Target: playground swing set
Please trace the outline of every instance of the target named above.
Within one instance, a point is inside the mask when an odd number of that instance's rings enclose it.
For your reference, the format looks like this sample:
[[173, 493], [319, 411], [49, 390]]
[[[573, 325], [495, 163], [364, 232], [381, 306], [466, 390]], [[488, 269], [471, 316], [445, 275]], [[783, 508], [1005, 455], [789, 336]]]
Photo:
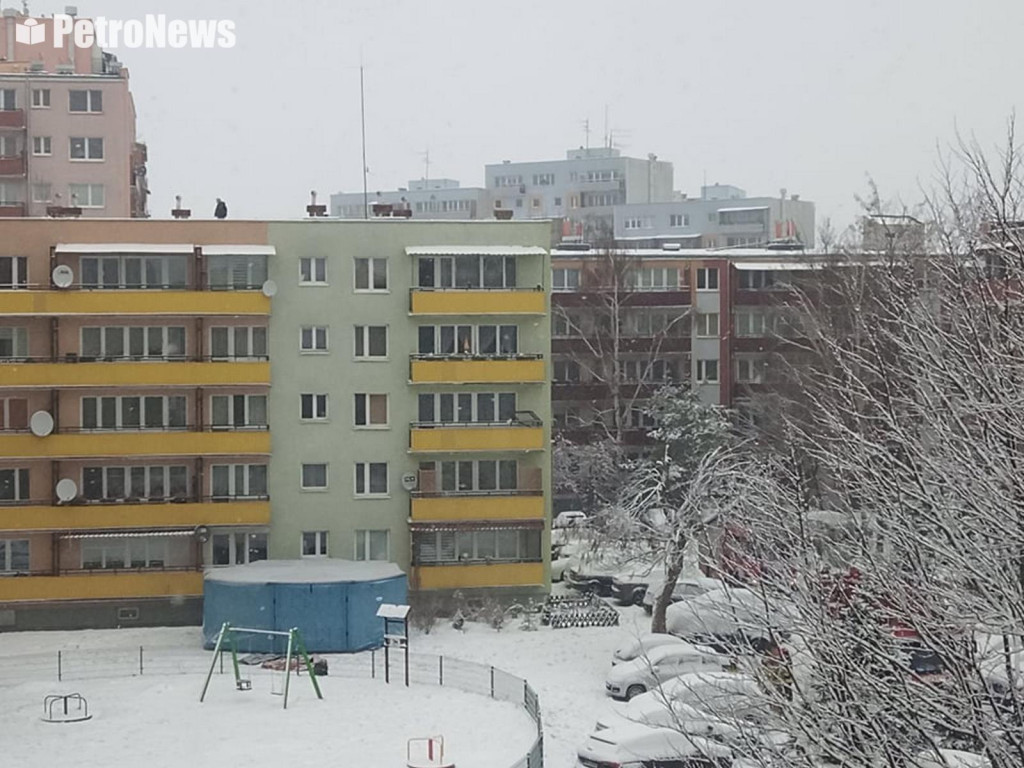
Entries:
[[322, 700], [323, 696], [316, 678], [312, 661], [307, 651], [300, 632], [296, 627], [285, 631], [269, 630], [239, 627], [233, 627], [228, 623], [224, 623], [218, 633], [210, 668], [205, 680], [199, 702], [204, 701], [209, 685], [219, 660], [225, 650], [230, 650], [236, 690], [249, 692], [252, 688], [252, 680], [242, 676], [238, 654], [238, 639], [246, 635], [275, 636], [287, 638], [286, 654], [284, 659], [283, 676], [283, 684], [276, 686], [272, 678], [272, 693], [283, 696], [283, 708], [287, 710], [290, 679], [294, 667], [298, 676], [300, 663], [304, 665], [317, 697]]

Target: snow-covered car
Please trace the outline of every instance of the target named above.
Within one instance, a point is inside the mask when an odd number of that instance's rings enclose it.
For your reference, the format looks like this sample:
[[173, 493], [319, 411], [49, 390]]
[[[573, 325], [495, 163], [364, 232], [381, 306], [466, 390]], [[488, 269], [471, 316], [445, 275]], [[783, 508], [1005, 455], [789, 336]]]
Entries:
[[649, 585], [653, 581], [664, 581], [665, 576], [663, 568], [642, 567], [629, 570], [616, 574], [613, 578], [611, 588], [611, 596], [619, 605], [641, 605]]
[[768, 708], [765, 691], [753, 675], [738, 672], [718, 671], [702, 671], [682, 674], [661, 684], [658, 690], [640, 695], [660, 701], [669, 700], [687, 704], [697, 709], [722, 718], [734, 718], [756, 722], [764, 719]]
[[557, 514], [552, 523], [552, 527], [561, 529], [585, 526], [588, 520], [588, 516], [583, 512], [579, 510], [566, 510]]
[[[700, 595], [716, 589], [722, 589], [726, 586], [722, 580], [700, 576], [699, 577], [679, 578], [672, 593], [671, 602], [674, 603]], [[653, 605], [658, 595], [664, 586], [664, 579], [650, 582], [642, 600], [644, 611], [649, 615], [653, 613]]]
[[578, 766], [582, 768], [642, 768], [668, 766], [683, 768], [729, 768], [732, 764], [732, 751], [720, 744], [665, 728], [652, 728], [634, 723], [594, 733], [577, 749]]
[[670, 646], [689, 645], [679, 637], [665, 633], [650, 633], [635, 638], [617, 648], [613, 653], [612, 665], [630, 661], [649, 654], [653, 649], [663, 646]]
[[577, 560], [578, 545], [573, 542], [568, 542], [552, 545], [551, 564], [551, 578], [553, 582], [559, 582], [563, 580], [565, 573]]
[[717, 589], [671, 605], [666, 612], [666, 627], [669, 632], [691, 642], [709, 645], [724, 651], [740, 647], [752, 647], [756, 650], [763, 650], [773, 635], [785, 636], [793, 626], [792, 607], [776, 600], [766, 602], [761, 594], [742, 588]]
[[617, 699], [630, 699], [645, 692], [661, 683], [688, 672], [720, 670], [728, 668], [733, 662], [731, 658], [718, 653], [710, 648], [685, 643], [680, 645], [667, 645], [656, 647], [644, 655], [612, 667], [607, 676], [605, 687], [606, 694]]

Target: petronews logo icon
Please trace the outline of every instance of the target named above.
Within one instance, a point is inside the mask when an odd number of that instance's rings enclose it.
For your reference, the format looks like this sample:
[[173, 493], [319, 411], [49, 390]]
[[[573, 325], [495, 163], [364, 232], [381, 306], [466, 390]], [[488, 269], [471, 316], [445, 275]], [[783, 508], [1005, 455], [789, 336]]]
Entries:
[[45, 26], [37, 20], [33, 18], [29, 18], [22, 22], [17, 22], [15, 26], [15, 39], [17, 43], [27, 45], [34, 45], [45, 41]]

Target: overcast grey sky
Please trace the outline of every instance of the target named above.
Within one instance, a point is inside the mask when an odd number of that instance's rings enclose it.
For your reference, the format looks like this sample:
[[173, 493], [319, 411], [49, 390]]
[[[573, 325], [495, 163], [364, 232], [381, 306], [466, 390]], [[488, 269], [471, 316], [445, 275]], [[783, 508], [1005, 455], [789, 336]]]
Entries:
[[[818, 203], [818, 214], [844, 226], [858, 212], [853, 195], [863, 193], [870, 174], [887, 196], [913, 201], [936, 174], [937, 147], [949, 145], [958, 129], [994, 146], [1024, 89], [1023, 0], [703, 0], [515, 0], [507, 2], [448, 0], [312, 0], [292, 3], [251, 0], [78, 0], [79, 15], [129, 19], [162, 12], [173, 18], [224, 18], [236, 21], [237, 45], [229, 50], [114, 50], [131, 71], [141, 136], [150, 146], [151, 213], [165, 218], [178, 192], [197, 215], [210, 216], [216, 195], [226, 198], [233, 217], [288, 217], [302, 214], [311, 188], [321, 193], [360, 190], [359, 77], [360, 48], [365, 66], [369, 190], [394, 188], [424, 174], [423, 151], [430, 147], [431, 175], [458, 178], [464, 186], [482, 185], [485, 162], [562, 158], [566, 149], [584, 144], [583, 119], [590, 118], [592, 144], [600, 144], [605, 110], [623, 153], [643, 157], [650, 151], [675, 164], [675, 188], [695, 194], [703, 181], [737, 184], [752, 194], [776, 195], [781, 187]], [[60, 12], [65, 2], [29, 0], [33, 14]]]

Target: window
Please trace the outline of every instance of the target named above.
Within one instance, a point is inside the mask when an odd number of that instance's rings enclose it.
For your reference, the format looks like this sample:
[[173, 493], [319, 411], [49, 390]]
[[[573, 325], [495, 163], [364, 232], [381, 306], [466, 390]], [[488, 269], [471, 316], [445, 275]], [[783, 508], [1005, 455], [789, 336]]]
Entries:
[[300, 418], [305, 421], [325, 421], [328, 417], [328, 394], [300, 394]]
[[324, 463], [301, 464], [301, 487], [305, 490], [322, 490], [328, 488], [328, 465]]
[[702, 313], [695, 316], [695, 334], [699, 337], [716, 337], [719, 333], [719, 313]]
[[626, 230], [647, 229], [653, 228], [653, 218], [649, 216], [633, 216], [631, 217], [627, 217], [624, 221], [624, 227]]
[[52, 137], [48, 136], [33, 136], [33, 156], [50, 156], [52, 153]]
[[354, 354], [357, 359], [386, 359], [388, 354], [388, 326], [355, 326], [355, 349]]
[[509, 528], [455, 531], [428, 531], [414, 533], [413, 540], [414, 565], [443, 563], [504, 561], [509, 562], [535, 562], [541, 560], [541, 531], [537, 529], [519, 529]]
[[423, 424], [438, 423], [485, 423], [508, 422], [516, 420], [517, 402], [515, 393], [423, 393], [418, 396], [418, 422]]
[[29, 471], [26, 467], [16, 469], [0, 469], [0, 503], [27, 501], [30, 497]]
[[32, 89], [32, 108], [49, 108], [51, 105], [51, 94], [50, 89]]
[[216, 500], [222, 500], [232, 498], [264, 498], [268, 497], [267, 474], [267, 464], [234, 464], [232, 465], [212, 465], [211, 470], [211, 495]]
[[559, 208], [562, 204], [562, 199], [560, 196], [556, 196], [555, 198], [554, 196], [554, 205]]
[[553, 364], [553, 381], [558, 382], [580, 382], [580, 367], [577, 362], [569, 360], [555, 360]]
[[418, 257], [418, 288], [516, 288], [516, 260], [514, 256], [498, 256], [461, 255], [454, 257]]
[[90, 539], [83, 541], [81, 548], [82, 569], [159, 568], [164, 567], [167, 561], [169, 539], [165, 538], [109, 538]]
[[420, 326], [418, 330], [418, 353], [422, 355], [447, 355], [458, 354], [488, 356], [512, 356], [518, 354], [518, 327], [514, 325], [486, 325], [480, 326], [461, 325], [457, 326]]
[[212, 538], [211, 565], [220, 565], [245, 564], [267, 559], [268, 537], [267, 533], [257, 533], [235, 532], [214, 534]]
[[354, 425], [361, 427], [386, 427], [388, 423], [388, 394], [371, 394], [357, 393], [354, 397]]
[[28, 572], [30, 568], [30, 545], [28, 539], [0, 539], [0, 571], [7, 572]]
[[263, 395], [215, 395], [211, 397], [212, 424], [213, 428], [243, 428], [252, 427], [261, 428], [267, 426], [267, 397]]
[[95, 113], [102, 112], [102, 91], [98, 90], [69, 90], [69, 112], [90, 112]]
[[568, 316], [557, 310], [551, 316], [551, 335], [555, 337], [563, 337], [572, 335], [572, 324]]
[[648, 412], [641, 408], [630, 408], [627, 420], [630, 427], [636, 429], [649, 429], [656, 427], [656, 419]]
[[52, 199], [52, 188], [50, 184], [44, 183], [32, 184], [32, 202], [37, 203], [49, 203]]
[[119, 466], [85, 467], [82, 474], [82, 495], [86, 500], [94, 501], [130, 499], [139, 500], [187, 499], [189, 495], [188, 468], [182, 464], [173, 466]]
[[580, 270], [573, 268], [554, 268], [552, 271], [552, 291], [574, 291], [578, 289], [580, 285]]
[[623, 381], [634, 382], [661, 382], [670, 381], [676, 378], [676, 362], [672, 360], [662, 360], [625, 360], [621, 362], [620, 371]]
[[718, 268], [696, 268], [697, 286], [697, 290], [703, 290], [714, 291], [718, 290]]
[[649, 267], [630, 270], [627, 276], [627, 281], [636, 291], [651, 291], [676, 290], [679, 285], [679, 278], [678, 269], [674, 267]]
[[69, 156], [71, 160], [102, 160], [104, 157], [104, 144], [102, 138], [71, 137], [69, 141], [70, 145]]
[[263, 286], [268, 277], [267, 266], [267, 259], [266, 255], [250, 254], [248, 255], [212, 255], [207, 257], [208, 277], [208, 285], [213, 290], [236, 290], [257, 289]]
[[690, 314], [679, 314], [687, 310], [651, 309], [642, 309], [630, 312], [623, 324], [624, 332], [630, 334], [642, 337], [658, 337], [662, 336], [683, 337], [690, 335]]
[[760, 383], [763, 379], [762, 373], [764, 366], [764, 362], [753, 358], [741, 358], [736, 359], [736, 378], [737, 382], [750, 383]]
[[185, 359], [185, 327], [137, 327], [113, 326], [111, 327], [85, 327], [81, 329], [80, 359], [91, 360], [102, 358], [109, 359]]
[[210, 357], [216, 360], [237, 359], [267, 359], [268, 355], [267, 346], [267, 327], [236, 326], [226, 327], [215, 326], [211, 328], [210, 343]]
[[85, 430], [158, 429], [184, 429], [186, 425], [186, 396], [120, 396], [118, 397], [82, 397], [81, 402], [81, 427]]
[[320, 353], [327, 352], [328, 348], [328, 329], [324, 326], [303, 326], [300, 330], [300, 351], [308, 353]]
[[355, 494], [359, 496], [368, 496], [372, 495], [383, 496], [388, 494], [388, 464], [384, 462], [355, 463]]
[[20, 157], [21, 152], [18, 145], [19, 143], [16, 135], [9, 135], [0, 133], [0, 157]]
[[5, 256], [0, 258], [0, 289], [9, 288], [18, 288], [27, 287], [28, 283], [28, 264], [27, 257], [19, 256]]
[[27, 359], [28, 355], [28, 332], [26, 328], [22, 327], [0, 327], [0, 359], [9, 360], [18, 360]]
[[23, 190], [23, 185], [19, 182], [0, 182], [0, 205], [19, 205], [24, 201]]
[[518, 175], [501, 175], [494, 178], [494, 187], [514, 187], [522, 185], [522, 176]]
[[697, 381], [704, 383], [716, 383], [718, 380], [718, 360], [696, 360], [697, 370]]
[[555, 173], [543, 173], [541, 174], [533, 174], [532, 180], [533, 186], [547, 186], [555, 184]]
[[161, 289], [165, 288], [184, 289], [187, 284], [187, 256], [155, 255], [157, 256], [117, 256], [85, 257], [81, 259], [81, 283], [83, 288], [122, 289]]
[[686, 214], [677, 213], [669, 215], [669, 227], [676, 228], [689, 226], [689, 216]]
[[328, 557], [328, 531], [307, 531], [302, 533], [301, 538], [301, 543], [302, 547], [301, 551], [302, 557]]
[[761, 312], [737, 312], [735, 315], [735, 336], [747, 336], [760, 337], [766, 335], [766, 326], [767, 326], [765, 314]]
[[718, 211], [718, 221], [719, 225], [727, 226], [734, 225], [758, 225], [763, 227], [767, 227], [768, 208], [752, 208], [722, 209]]
[[0, 401], [0, 430], [17, 431], [28, 429], [28, 400], [24, 398], [2, 398]]
[[442, 493], [472, 493], [502, 490], [518, 490], [518, 463], [514, 460], [481, 460], [479, 461], [447, 461], [423, 464], [435, 473], [435, 484]]
[[380, 257], [368, 257], [366, 258], [355, 258], [355, 277], [354, 286], [356, 291], [388, 291], [388, 262], [386, 258]]
[[0, 111], [12, 111], [16, 109], [16, 93], [15, 89], [0, 89]]
[[300, 284], [327, 284], [326, 273], [326, 257], [304, 257], [300, 259]]
[[71, 184], [69, 187], [69, 196], [74, 206], [85, 208], [102, 208], [105, 204], [105, 189], [103, 184]]
[[355, 561], [389, 561], [389, 530], [356, 530], [355, 545]]
[[738, 270], [738, 285], [739, 289], [746, 290], [769, 288], [775, 286], [775, 275], [772, 271], [762, 270]]

